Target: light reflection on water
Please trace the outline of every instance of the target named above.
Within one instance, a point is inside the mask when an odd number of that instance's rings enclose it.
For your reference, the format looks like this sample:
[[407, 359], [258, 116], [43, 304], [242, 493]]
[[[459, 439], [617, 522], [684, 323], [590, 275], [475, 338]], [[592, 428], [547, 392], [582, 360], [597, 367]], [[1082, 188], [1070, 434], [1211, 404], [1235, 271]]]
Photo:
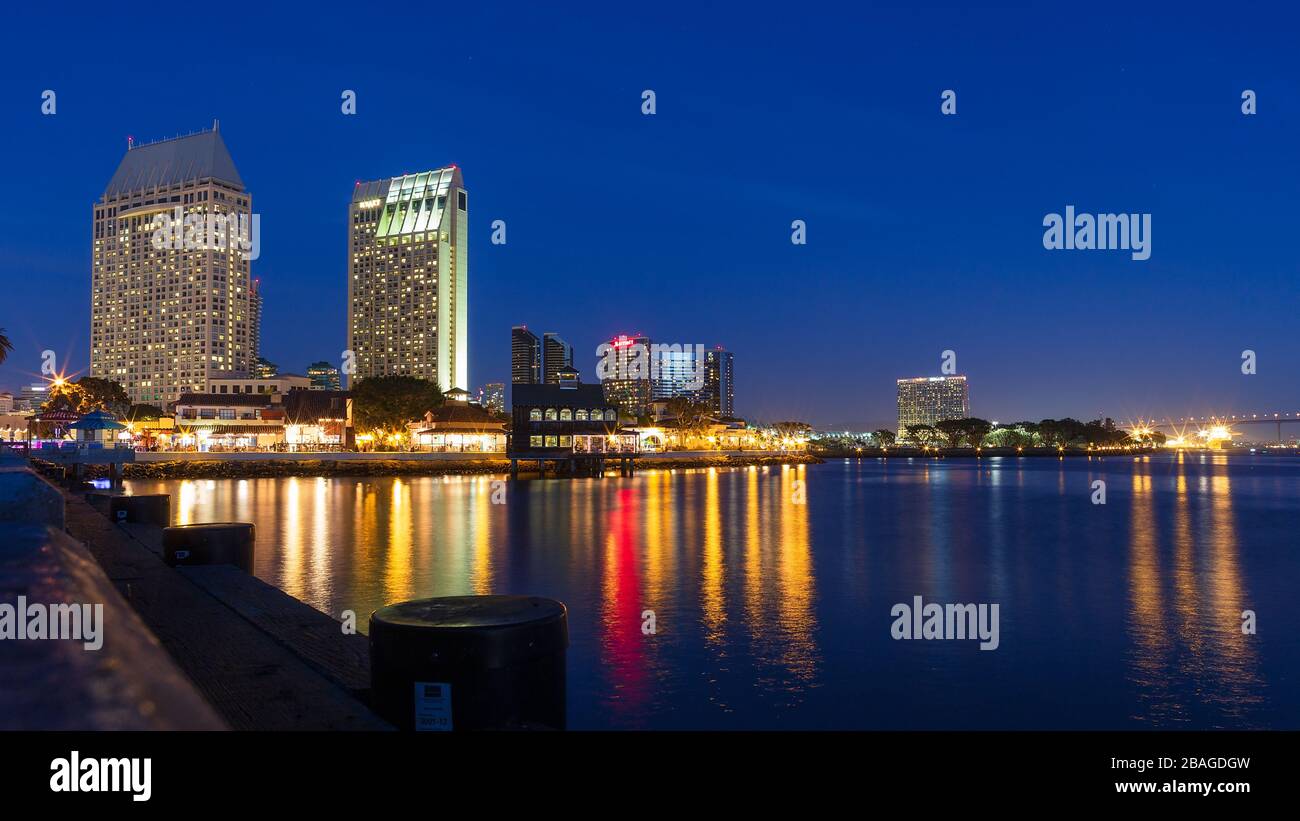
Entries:
[[[649, 472], [630, 477], [509, 482], [505, 504], [492, 504], [495, 477], [255, 479], [127, 483], [131, 492], [171, 492], [176, 522], [239, 520], [258, 524], [257, 575], [333, 616], [352, 609], [361, 619], [383, 604], [412, 598], [473, 593], [528, 593], [559, 598], [570, 607], [570, 722], [573, 727], [1299, 727], [1300, 696], [1292, 686], [1300, 655], [1293, 584], [1300, 564], [1292, 523], [1300, 505], [1300, 460], [1180, 454], [1133, 459], [845, 460], [816, 466]], [[999, 602], [1001, 647], [985, 653], [968, 641], [892, 641], [889, 608], [916, 595], [930, 602]], [[1259, 613], [1260, 635], [1241, 633], [1241, 612]], [[1107, 505], [1091, 504], [1091, 482], [1107, 480]], [[652, 611], [656, 632], [642, 632]]]

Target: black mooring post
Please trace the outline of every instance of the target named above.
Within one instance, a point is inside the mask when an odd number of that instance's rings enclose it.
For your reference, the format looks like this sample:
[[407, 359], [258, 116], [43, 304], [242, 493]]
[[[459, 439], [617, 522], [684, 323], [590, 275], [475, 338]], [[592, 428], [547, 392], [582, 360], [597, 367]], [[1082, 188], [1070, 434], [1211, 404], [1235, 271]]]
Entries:
[[541, 597], [491, 595], [436, 598], [399, 603], [375, 611], [370, 618], [371, 700], [374, 711], [399, 729], [422, 731], [529, 729], [565, 729], [566, 720], [566, 691], [567, 610], [561, 602]]

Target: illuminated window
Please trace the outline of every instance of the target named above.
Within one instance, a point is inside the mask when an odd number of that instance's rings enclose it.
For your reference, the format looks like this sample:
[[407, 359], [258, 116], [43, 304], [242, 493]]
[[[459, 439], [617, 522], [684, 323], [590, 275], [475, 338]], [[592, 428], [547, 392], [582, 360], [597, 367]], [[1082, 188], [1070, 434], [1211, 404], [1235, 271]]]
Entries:
[[588, 421], [588, 412], [584, 409], [578, 409], [575, 414], [575, 419], [578, 421]]
[[545, 436], [545, 447], [558, 447], [557, 443], [558, 439], [557, 436], [551, 435]]
[[548, 408], [545, 412], [545, 417], [546, 421], [557, 421], [557, 414], [556, 410], [552, 408]]
[[534, 408], [530, 410], [529, 417], [530, 421], [542, 421], [542, 410], [538, 408]]
[[559, 417], [560, 421], [572, 421], [572, 412], [569, 408], [560, 409], [560, 413]]
[[572, 447], [572, 437], [567, 435], [559, 436], [559, 447]]
[[543, 447], [543, 437], [540, 435], [531, 435], [530, 438], [530, 447]]

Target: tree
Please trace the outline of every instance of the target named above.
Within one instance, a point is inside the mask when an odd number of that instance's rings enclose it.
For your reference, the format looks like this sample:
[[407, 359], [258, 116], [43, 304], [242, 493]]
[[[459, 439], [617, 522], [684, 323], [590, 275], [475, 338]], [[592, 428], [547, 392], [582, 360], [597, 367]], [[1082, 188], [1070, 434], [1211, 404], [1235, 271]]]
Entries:
[[963, 437], [970, 447], [979, 447], [983, 444], [984, 440], [992, 428], [992, 424], [988, 421], [978, 418], [970, 417], [962, 419], [960, 429]]
[[1091, 421], [1083, 425], [1081, 437], [1086, 444], [1092, 447], [1108, 447], [1121, 446], [1129, 443], [1130, 438], [1128, 433], [1118, 428], [1113, 419], [1108, 418]]
[[1038, 423], [1027, 421], [1018, 422], [1014, 427], [1019, 431], [1023, 432], [1028, 438], [1027, 446], [1032, 446], [1042, 443], [1041, 428]]
[[880, 429], [872, 431], [871, 435], [879, 447], [886, 448], [893, 445], [896, 440], [896, 436], [893, 431], [886, 429]]
[[1023, 430], [1020, 425], [1000, 425], [985, 435], [985, 440], [991, 447], [1019, 448], [1033, 443], [1032, 435]]
[[1038, 426], [1039, 433], [1045, 445], [1063, 448], [1083, 438], [1085, 431], [1085, 426], [1077, 420], [1068, 417], [1060, 420], [1046, 419], [1041, 421]]
[[77, 379], [75, 384], [83, 390], [81, 414], [98, 409], [103, 409], [118, 417], [126, 416], [131, 406], [130, 398], [121, 384], [112, 380], [88, 376]]
[[705, 403], [695, 402], [685, 397], [673, 397], [666, 402], [668, 412], [675, 417], [675, 426], [685, 438], [702, 436], [707, 430], [712, 421], [710, 407]]
[[388, 434], [405, 432], [407, 423], [420, 419], [426, 412], [443, 404], [443, 397], [435, 383], [405, 375], [393, 375], [364, 378], [355, 383], [352, 392], [354, 421], [358, 429], [364, 433], [375, 433]]
[[936, 440], [939, 432], [932, 426], [923, 424], [905, 426], [907, 440], [914, 445], [918, 447], [926, 447]]
[[946, 446], [950, 448], [959, 447], [965, 435], [964, 420], [957, 419], [943, 420], [936, 423], [933, 428]]
[[13, 346], [6, 334], [3, 328], [0, 328], [0, 363], [2, 363], [6, 360], [9, 353], [13, 350]]
[[152, 421], [157, 420], [162, 417], [163, 413], [162, 409], [156, 406], [145, 404], [132, 404], [128, 410], [125, 418], [130, 421]]
[[41, 407], [42, 412], [65, 410], [75, 413], [89, 412], [86, 390], [77, 383], [57, 379], [49, 385], [46, 398]]

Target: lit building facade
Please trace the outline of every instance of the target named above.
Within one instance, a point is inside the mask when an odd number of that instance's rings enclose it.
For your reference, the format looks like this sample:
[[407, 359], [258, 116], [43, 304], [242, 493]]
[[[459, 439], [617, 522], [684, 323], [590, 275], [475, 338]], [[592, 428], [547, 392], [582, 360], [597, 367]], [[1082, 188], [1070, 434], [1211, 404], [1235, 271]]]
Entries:
[[490, 413], [505, 414], [505, 385], [501, 383], [487, 383], [479, 389], [478, 404]]
[[[214, 130], [129, 148], [99, 200], [92, 205], [91, 348], [90, 375], [121, 383], [132, 402], [159, 405], [176, 399], [184, 392], [202, 391], [212, 371], [248, 372], [256, 358], [257, 332], [250, 274], [251, 255], [245, 245], [215, 226], [233, 218], [235, 238], [247, 238], [252, 220], [251, 198], [214, 123]], [[194, 223], [212, 227], [195, 241]], [[222, 242], [207, 241], [219, 233]]]
[[905, 438], [907, 425], [932, 425], [945, 420], [968, 418], [970, 413], [967, 378], [963, 376], [942, 376], [897, 379], [898, 435], [900, 440]]
[[606, 400], [626, 415], [634, 418], [647, 415], [652, 398], [652, 365], [650, 355], [652, 344], [649, 337], [621, 335], [608, 342], [608, 351], [602, 359], [598, 372]]
[[727, 418], [734, 417], [734, 353], [719, 347], [705, 352], [705, 376], [704, 399], [719, 415]]
[[262, 311], [262, 298], [260, 290], [260, 280], [254, 277], [250, 279], [249, 296], [249, 361], [253, 363], [252, 369], [256, 370], [257, 364], [263, 361], [261, 357], [260, 334]]
[[339, 369], [327, 361], [322, 360], [311, 364], [307, 369], [307, 375], [310, 381], [310, 388], [316, 390], [339, 390], [341, 386]]
[[652, 360], [651, 385], [651, 402], [681, 397], [695, 401], [703, 401], [703, 391], [705, 386], [704, 353], [702, 346], [686, 345], [661, 346], [657, 350], [651, 349]]
[[542, 354], [541, 343], [538, 337], [524, 326], [512, 326], [511, 347], [511, 384], [539, 384], [542, 379]]
[[278, 374], [264, 378], [239, 374], [218, 373], [212, 376], [208, 382], [207, 394], [263, 394], [286, 393], [293, 390], [304, 390], [311, 387], [311, 381], [309, 377], [293, 374]]
[[534, 458], [557, 458], [568, 455], [636, 454], [638, 440], [637, 434], [621, 432], [618, 421], [618, 410], [609, 403], [601, 386], [581, 383], [578, 372], [574, 368], [565, 367], [560, 370], [558, 383], [515, 386], [512, 402], [512, 422], [508, 450], [511, 457]]
[[555, 333], [549, 332], [543, 335], [542, 349], [543, 355], [543, 381], [547, 384], [558, 384], [560, 369], [573, 367], [573, 356], [572, 347]]
[[467, 385], [467, 318], [468, 238], [467, 195], [459, 168], [451, 167], [357, 184], [349, 208], [348, 342], [355, 359], [355, 372], [348, 375], [349, 383], [371, 376], [408, 375], [434, 382], [442, 392]]

